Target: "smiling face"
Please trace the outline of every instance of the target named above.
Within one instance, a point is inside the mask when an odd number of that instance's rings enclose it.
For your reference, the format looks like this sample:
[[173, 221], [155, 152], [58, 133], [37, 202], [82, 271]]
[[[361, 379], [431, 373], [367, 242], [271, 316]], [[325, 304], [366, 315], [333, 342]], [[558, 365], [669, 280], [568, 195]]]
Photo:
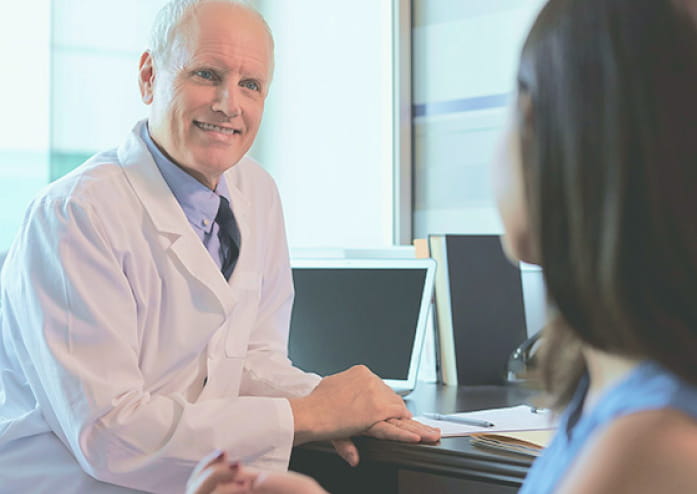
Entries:
[[262, 21], [257, 14], [241, 6], [222, 2], [211, 2], [202, 4], [186, 15], [176, 30], [173, 43], [168, 52], [156, 61], [149, 51], [142, 55], [140, 65], [140, 86], [143, 101], [151, 106], [149, 128], [153, 140], [164, 153], [184, 170], [211, 189], [215, 188], [222, 173], [237, 163], [251, 147], [259, 127], [271, 77], [273, 53], [272, 40]]

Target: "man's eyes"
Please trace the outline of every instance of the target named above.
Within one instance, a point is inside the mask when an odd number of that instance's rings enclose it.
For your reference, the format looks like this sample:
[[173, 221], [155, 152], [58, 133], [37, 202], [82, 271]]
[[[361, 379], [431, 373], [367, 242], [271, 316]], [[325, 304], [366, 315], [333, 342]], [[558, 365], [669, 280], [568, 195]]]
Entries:
[[254, 91], [260, 91], [261, 86], [260, 85], [257, 81], [251, 80], [245, 80], [240, 83], [240, 85], [245, 88]]
[[200, 78], [205, 80], [212, 81], [216, 80], [217, 78], [216, 74], [211, 70], [201, 69], [203, 70], [200, 70], [194, 71], [194, 75]]
[[[213, 70], [207, 69], [201, 69], [193, 71], [193, 75], [197, 77], [206, 81], [215, 82], [221, 80], [217, 73]], [[250, 80], [244, 80], [239, 83], [240, 86], [246, 89], [253, 91], [260, 92], [261, 90], [261, 84], [257, 81], [252, 79]]]

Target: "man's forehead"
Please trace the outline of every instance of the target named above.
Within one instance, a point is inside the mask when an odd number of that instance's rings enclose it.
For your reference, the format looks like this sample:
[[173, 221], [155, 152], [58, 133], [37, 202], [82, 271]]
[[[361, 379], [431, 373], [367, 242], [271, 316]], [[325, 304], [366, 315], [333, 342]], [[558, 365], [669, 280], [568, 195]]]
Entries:
[[199, 5], [184, 17], [173, 40], [173, 51], [185, 56], [197, 58], [204, 57], [220, 57], [225, 54], [240, 56], [269, 68], [273, 63], [273, 43], [269, 32], [258, 14], [243, 6], [222, 2], [212, 2]]
[[181, 22], [178, 31], [193, 41], [199, 40], [213, 40], [218, 39], [223, 42], [229, 42], [233, 40], [238, 43], [272, 47], [273, 43], [269, 32], [260, 14], [244, 6], [232, 3], [222, 2], [209, 2], [193, 7], [190, 12], [185, 15]]

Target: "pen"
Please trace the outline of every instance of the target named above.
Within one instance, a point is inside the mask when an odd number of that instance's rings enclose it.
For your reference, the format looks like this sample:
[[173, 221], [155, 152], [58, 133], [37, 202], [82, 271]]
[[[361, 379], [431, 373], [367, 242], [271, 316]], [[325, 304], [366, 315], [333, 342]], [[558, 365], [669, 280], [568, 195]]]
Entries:
[[435, 413], [424, 413], [423, 415], [429, 419], [452, 422], [457, 423], [481, 427], [494, 427], [494, 424], [488, 421], [474, 418], [462, 417], [463, 416]]

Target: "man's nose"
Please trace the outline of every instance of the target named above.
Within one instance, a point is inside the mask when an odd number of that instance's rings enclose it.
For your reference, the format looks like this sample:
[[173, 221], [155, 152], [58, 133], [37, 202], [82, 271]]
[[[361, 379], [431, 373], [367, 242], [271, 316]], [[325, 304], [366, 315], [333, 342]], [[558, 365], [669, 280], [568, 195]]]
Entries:
[[217, 92], [215, 100], [212, 106], [212, 110], [215, 112], [220, 112], [224, 114], [229, 118], [233, 118], [239, 116], [241, 113], [239, 88], [236, 86], [221, 86]]

